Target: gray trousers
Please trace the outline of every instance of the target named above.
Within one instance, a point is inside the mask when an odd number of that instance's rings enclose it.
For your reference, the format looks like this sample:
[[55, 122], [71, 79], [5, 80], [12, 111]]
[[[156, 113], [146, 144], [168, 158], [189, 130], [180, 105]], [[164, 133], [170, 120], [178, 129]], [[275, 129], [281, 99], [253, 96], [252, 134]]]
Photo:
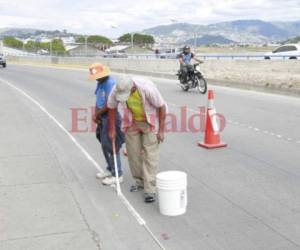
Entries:
[[156, 176], [158, 168], [159, 158], [159, 146], [156, 134], [153, 130], [152, 132], [150, 125], [146, 122], [134, 122], [134, 124], [126, 131], [125, 136], [126, 147], [127, 151], [129, 164], [132, 175], [138, 185], [144, 186], [145, 193], [156, 193]]

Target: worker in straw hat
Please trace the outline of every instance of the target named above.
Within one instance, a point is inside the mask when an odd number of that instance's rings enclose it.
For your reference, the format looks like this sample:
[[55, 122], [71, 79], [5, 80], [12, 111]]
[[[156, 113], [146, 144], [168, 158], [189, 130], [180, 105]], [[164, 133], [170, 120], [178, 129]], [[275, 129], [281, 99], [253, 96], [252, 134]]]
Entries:
[[[107, 66], [97, 63], [93, 63], [89, 68], [89, 80], [97, 80], [97, 86], [95, 92], [96, 98], [96, 102], [95, 113], [93, 119], [97, 124], [96, 133], [97, 138], [101, 144], [103, 153], [107, 164], [105, 171], [96, 175], [97, 178], [101, 179], [104, 185], [112, 185], [116, 183], [116, 175], [115, 171], [114, 162], [112, 142], [108, 135], [109, 127], [108, 112], [107, 101], [110, 94], [116, 83], [116, 82], [110, 75], [110, 70]], [[124, 141], [124, 136], [121, 130], [121, 117], [119, 113], [115, 112], [114, 120], [117, 134], [116, 139], [116, 148], [118, 172], [119, 182], [123, 182], [123, 173], [121, 165], [120, 155], [119, 151]]]
[[[124, 77], [116, 85], [109, 97], [107, 105], [109, 109], [109, 113], [110, 119], [114, 117], [112, 110], [116, 110], [119, 103], [121, 103], [125, 111], [123, 117], [123, 127], [125, 134], [125, 139], [128, 158], [130, 169], [135, 182], [130, 191], [132, 192], [144, 190], [144, 202], [151, 203], [155, 201], [156, 185], [155, 181], [158, 168], [159, 158], [159, 143], [164, 142], [164, 133], [167, 105], [153, 82], [144, 78], [134, 77]], [[109, 132], [111, 140], [116, 137], [116, 130], [111, 126]], [[157, 128], [158, 121], [158, 130]]]

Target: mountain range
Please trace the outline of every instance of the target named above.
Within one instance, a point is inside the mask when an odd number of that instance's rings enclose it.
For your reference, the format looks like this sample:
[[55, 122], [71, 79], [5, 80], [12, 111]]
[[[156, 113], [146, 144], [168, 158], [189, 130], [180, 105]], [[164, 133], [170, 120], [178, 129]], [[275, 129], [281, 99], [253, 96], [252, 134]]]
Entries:
[[7, 36], [11, 36], [24, 39], [32, 37], [42, 36], [57, 37], [57, 36], [61, 37], [74, 36], [74, 34], [70, 33], [69, 34], [66, 30], [60, 31], [58, 30], [50, 31], [38, 29], [24, 28], [0, 28], [0, 39]]
[[[300, 21], [290, 22], [268, 22], [260, 20], [235, 20], [237, 21], [223, 22], [206, 25], [201, 25], [185, 23], [175, 23], [168, 25], [162, 25], [140, 31], [143, 33], [153, 35], [158, 43], [194, 44], [196, 39], [197, 45], [218, 44], [261, 44], [282, 42], [295, 37], [300, 36]], [[52, 31], [48, 31], [36, 29], [6, 28], [0, 28], [0, 39], [6, 36], [12, 36], [22, 38], [26, 38], [42, 36], [54, 37], [79, 36], [74, 34], [69, 33], [65, 30], [61, 31], [57, 30]]]
[[144, 30], [144, 33], [155, 36], [157, 42], [166, 42], [184, 44], [194, 44], [195, 38], [196, 36], [198, 45], [215, 43], [222, 44], [234, 43], [245, 44], [262, 44], [275, 42], [275, 43], [284, 41], [290, 38], [300, 35], [300, 21], [290, 22], [268, 22], [260, 20], [237, 20], [235, 21], [218, 23], [206, 25], [201, 25], [185, 23], [176, 23], [168, 25], [163, 25]]

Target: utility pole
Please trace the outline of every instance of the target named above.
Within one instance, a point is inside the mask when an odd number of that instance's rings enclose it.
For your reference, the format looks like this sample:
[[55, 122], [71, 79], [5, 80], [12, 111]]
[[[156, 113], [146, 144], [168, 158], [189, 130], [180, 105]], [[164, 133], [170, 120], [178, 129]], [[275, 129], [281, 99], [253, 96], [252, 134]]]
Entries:
[[50, 40], [50, 55], [52, 58], [52, 40]]
[[25, 41], [24, 39], [22, 46], [23, 54], [25, 53]]
[[85, 39], [85, 56], [87, 56], [87, 40], [88, 36], [86, 34]]
[[134, 42], [134, 33], [131, 33], [131, 48], [133, 48]]

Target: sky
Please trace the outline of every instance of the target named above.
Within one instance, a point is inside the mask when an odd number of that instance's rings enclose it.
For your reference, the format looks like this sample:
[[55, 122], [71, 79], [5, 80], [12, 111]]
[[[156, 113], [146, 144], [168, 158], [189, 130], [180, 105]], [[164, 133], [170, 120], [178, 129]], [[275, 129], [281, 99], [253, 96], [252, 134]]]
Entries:
[[117, 37], [121, 34], [129, 32], [136, 32], [159, 25], [165, 25], [178, 22], [184, 22], [198, 24], [209, 24], [218, 22], [229, 21], [240, 19], [259, 19], [267, 21], [300, 21], [300, 0], [179, 0], [137, 0], [133, 1], [127, 0], [66, 0], [62, 1], [54, 0], [0, 0], [0, 28], [10, 27], [25, 28], [35, 28], [49, 30], [61, 30], [65, 29], [69, 32], [84, 34], [98, 34], [105, 35], [109, 37]]

